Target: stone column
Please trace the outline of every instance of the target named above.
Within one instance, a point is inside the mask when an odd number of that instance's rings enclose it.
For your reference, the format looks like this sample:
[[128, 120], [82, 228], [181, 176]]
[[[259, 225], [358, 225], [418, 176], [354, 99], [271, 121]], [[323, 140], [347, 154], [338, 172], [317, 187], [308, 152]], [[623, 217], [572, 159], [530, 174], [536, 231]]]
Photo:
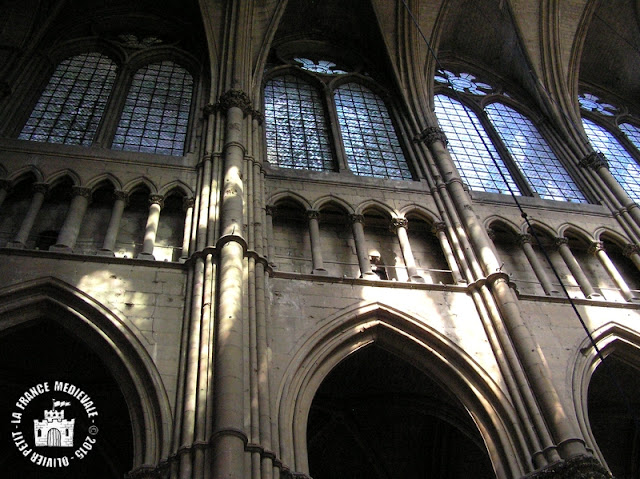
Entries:
[[635, 298], [629, 287], [607, 254], [603, 246], [603, 242], [593, 242], [590, 248], [590, 252], [596, 256], [604, 268], [615, 283], [626, 301], [630, 301]]
[[267, 255], [269, 263], [273, 265], [274, 257], [274, 251], [273, 222], [273, 218], [276, 213], [277, 209], [276, 205], [267, 205], [265, 209], [266, 215], [266, 230], [267, 238]]
[[624, 249], [623, 254], [630, 259], [636, 267], [640, 270], [640, 246], [633, 244], [627, 244]]
[[114, 202], [110, 219], [104, 239], [102, 248], [97, 253], [98, 255], [105, 256], [114, 256], [114, 251], [118, 233], [119, 233], [120, 225], [124, 209], [128, 201], [128, 193], [119, 190], [114, 192]]
[[434, 283], [428, 271], [424, 272], [425, 277], [419, 275], [417, 269], [407, 233], [408, 221], [406, 218], [392, 218], [391, 229], [397, 234], [403, 257], [409, 278], [409, 281], [423, 283]]
[[550, 295], [554, 293], [560, 292], [554, 288], [536, 254], [531, 243], [533, 237], [529, 234], [521, 234], [519, 237], [519, 243], [523, 250], [534, 272], [546, 295]]
[[27, 240], [44, 200], [46, 194], [48, 190], [48, 185], [44, 183], [35, 183], [33, 186], [33, 196], [29, 208], [13, 241], [7, 244], [8, 247], [19, 248], [24, 248]]
[[318, 218], [319, 220], [319, 211], [315, 210], [308, 210], [307, 213], [310, 237], [312, 257], [312, 274], [319, 275], [327, 275], [327, 271], [324, 267], [321, 249], [321, 244]]
[[455, 283], [463, 283], [465, 282], [460, 271], [452, 249], [446, 234], [446, 230], [447, 226], [445, 222], [437, 222], [433, 224], [432, 232], [436, 235], [444, 254], [452, 274]]
[[0, 207], [1, 207], [8, 194], [11, 189], [11, 185], [10, 181], [3, 179], [1, 180], [0, 181]]
[[580, 160], [579, 164], [584, 168], [591, 169], [600, 177], [607, 187], [613, 194], [616, 198], [626, 209], [638, 226], [640, 226], [640, 211], [638, 205], [633, 201], [615, 178], [609, 171], [609, 165], [605, 155], [603, 153], [593, 151]]
[[221, 95], [218, 105], [220, 110], [225, 116], [223, 154], [223, 178], [220, 213], [221, 221], [221, 234], [215, 246], [219, 254], [219, 295], [217, 304], [216, 327], [215, 369], [213, 390], [215, 397], [214, 423], [215, 427], [210, 441], [213, 447], [212, 462], [212, 479], [240, 479], [251, 476], [244, 473], [245, 457], [245, 445], [248, 441], [245, 425], [245, 376], [244, 365], [249, 359], [244, 337], [245, 323], [248, 319], [243, 307], [244, 295], [244, 258], [247, 247], [243, 229], [244, 199], [243, 163], [246, 150], [243, 134], [245, 130], [245, 115], [253, 110], [247, 94], [239, 90], [230, 90]]
[[580, 287], [586, 298], [590, 299], [600, 297], [601, 295], [595, 292], [583, 271], [574, 256], [569, 247], [567, 238], [556, 238], [555, 245], [562, 258]]
[[149, 199], [150, 207], [144, 235], [142, 252], [137, 255], [137, 258], [155, 260], [153, 253], [158, 226], [159, 224], [160, 212], [164, 204], [164, 197], [161, 195], [150, 195]]
[[190, 242], [192, 225], [193, 221], [193, 210], [195, 202], [194, 198], [188, 198], [184, 197], [183, 200], [183, 208], [185, 211], [185, 221], [183, 238], [182, 249], [180, 258], [180, 262], [184, 262], [189, 256]]
[[357, 214], [351, 214], [350, 219], [352, 223], [352, 227], [356, 249], [359, 266], [361, 273], [361, 278], [365, 278], [375, 280], [379, 279], [377, 275], [372, 271], [370, 262], [367, 251], [363, 225], [365, 216]]
[[51, 246], [49, 251], [71, 252], [75, 245], [82, 223], [85, 214], [91, 198], [91, 189], [87, 188], [74, 186], [72, 189], [72, 199], [64, 222], [58, 235], [56, 244]]

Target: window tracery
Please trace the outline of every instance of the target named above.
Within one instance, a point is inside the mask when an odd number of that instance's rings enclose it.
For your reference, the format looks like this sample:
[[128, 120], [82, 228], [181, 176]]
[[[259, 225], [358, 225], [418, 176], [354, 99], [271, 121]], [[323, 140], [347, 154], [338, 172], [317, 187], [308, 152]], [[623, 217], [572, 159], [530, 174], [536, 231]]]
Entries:
[[[436, 117], [449, 139], [453, 158], [462, 178], [472, 190], [499, 193], [513, 193], [517, 195], [537, 195], [544, 199], [578, 202], [588, 202], [578, 187], [541, 133], [527, 116], [508, 105], [510, 96], [497, 87], [480, 80], [475, 75], [466, 72], [454, 73], [448, 70], [441, 70], [434, 77], [438, 90], [442, 92], [434, 97]], [[465, 105], [451, 96], [446, 91], [456, 91], [456, 95], [464, 97]]]
[[[640, 203], [640, 165], [638, 161], [640, 153], [640, 128], [629, 120], [634, 120], [627, 113], [624, 108], [606, 102], [593, 93], [583, 92], [578, 98], [583, 113], [587, 113], [588, 118], [583, 115], [582, 124], [589, 140], [594, 149], [604, 154], [608, 161], [610, 172], [625, 190], [633, 201]], [[627, 139], [626, 143], [621, 141]]]
[[[268, 160], [274, 166], [315, 171], [340, 171], [347, 168], [356, 175], [399, 180], [411, 180], [413, 176], [407, 162], [386, 103], [377, 93], [363, 84], [360, 77], [349, 77], [350, 73], [329, 59], [311, 59], [296, 55], [290, 62], [298, 68], [297, 72], [288, 71], [270, 79], [265, 84], [264, 92], [265, 108], [265, 126]], [[344, 75], [345, 79], [335, 87], [330, 80], [337, 75]], [[326, 84], [324, 95], [314, 84]], [[332, 130], [330, 124], [336, 124], [340, 131]], [[308, 74], [309, 81], [303, 79]]]
[[[110, 58], [100, 52], [89, 52], [65, 59], [58, 64], [20, 133], [18, 139], [60, 144], [90, 146], [97, 143], [115, 149], [181, 156], [184, 152], [193, 92], [193, 77], [186, 69], [172, 61], [164, 61], [148, 64], [138, 69], [132, 79], [129, 75], [127, 65], [118, 65]], [[121, 36], [123, 41], [136, 42], [136, 51], [145, 54], [150, 54], [145, 50], [163, 42], [155, 37], [145, 37], [141, 39], [134, 34]], [[119, 118], [119, 123], [112, 120], [101, 121], [108, 107], [110, 115], [105, 118]]]

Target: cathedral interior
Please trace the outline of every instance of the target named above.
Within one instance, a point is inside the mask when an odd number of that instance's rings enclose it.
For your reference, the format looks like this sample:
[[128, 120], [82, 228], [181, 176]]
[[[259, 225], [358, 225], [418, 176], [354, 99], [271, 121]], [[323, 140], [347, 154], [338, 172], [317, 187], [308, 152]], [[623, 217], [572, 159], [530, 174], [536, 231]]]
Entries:
[[[639, 479], [640, 468], [640, 0], [138, 0], [7, 0], [0, 2], [0, 419], [0, 473], [8, 478], [251, 479], [417, 478], [428, 479]], [[41, 466], [22, 449], [9, 419], [22, 392], [46, 381], [66, 381], [87, 390], [99, 412], [95, 447], [64, 467]], [[70, 447], [34, 447], [40, 455], [74, 456]], [[33, 446], [33, 431], [26, 429], [24, 440]]]

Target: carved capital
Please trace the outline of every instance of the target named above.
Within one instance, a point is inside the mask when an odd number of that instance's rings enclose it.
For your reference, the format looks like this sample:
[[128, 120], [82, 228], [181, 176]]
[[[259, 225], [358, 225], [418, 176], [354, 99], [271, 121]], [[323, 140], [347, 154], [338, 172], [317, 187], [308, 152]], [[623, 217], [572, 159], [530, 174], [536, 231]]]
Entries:
[[126, 204], [128, 204], [129, 198], [129, 194], [126, 192], [122, 190], [115, 190], [113, 193], [114, 200], [121, 200], [125, 201]]
[[594, 255], [601, 251], [604, 251], [604, 247], [602, 242], [598, 241], [591, 243], [589, 249], [589, 253]]
[[349, 217], [351, 223], [360, 223], [364, 224], [364, 215], [358, 214], [350, 214]]
[[313, 210], [311, 209], [306, 211], [307, 217], [309, 219], [318, 219], [320, 215], [320, 212], [317, 210]]
[[153, 194], [149, 196], [149, 203], [150, 205], [157, 204], [162, 208], [164, 207], [164, 195]]
[[209, 116], [214, 113], [217, 109], [217, 105], [215, 104], [211, 104], [211, 103], [206, 105], [202, 108], [203, 114], [203, 115], [208, 116]]
[[611, 474], [592, 456], [581, 455], [569, 458], [550, 465], [540, 470], [525, 476], [528, 479], [612, 479]]
[[72, 189], [72, 196], [79, 196], [83, 197], [87, 199], [91, 199], [92, 193], [90, 188], [81, 187], [77, 186], [73, 186]]
[[525, 234], [520, 234], [518, 237], [518, 242], [521, 247], [525, 244], [531, 244], [532, 240], [532, 235], [527, 233], [523, 233]]
[[568, 245], [568, 239], [563, 237], [559, 237], [554, 239], [554, 245], [556, 249], [560, 249], [563, 245]]
[[257, 110], [252, 110], [251, 113], [252, 116], [254, 120], [256, 120], [261, 126], [264, 122], [264, 120], [265, 118], [263, 113]]
[[603, 153], [599, 152], [592, 152], [580, 160], [579, 165], [584, 168], [589, 168], [596, 171], [602, 167], [609, 169], [608, 161]]
[[244, 92], [240, 90], [229, 90], [222, 94], [216, 106], [220, 110], [225, 112], [234, 107], [241, 109], [246, 114], [251, 113], [253, 109], [251, 101], [248, 95]]
[[45, 183], [34, 183], [32, 187], [34, 193], [41, 193], [45, 196], [49, 190], [49, 185]]
[[635, 244], [628, 244], [624, 247], [623, 254], [627, 257], [631, 258], [630, 257], [635, 254], [640, 254], [640, 246], [639, 246]]
[[430, 126], [425, 128], [422, 132], [414, 137], [414, 142], [424, 142], [427, 146], [431, 146], [434, 142], [438, 141], [442, 142], [445, 146], [449, 143], [445, 133], [439, 128], [434, 126]]
[[192, 197], [183, 197], [183, 202], [182, 204], [183, 208], [185, 211], [189, 209], [194, 207], [195, 201], [196, 200]]
[[277, 206], [273, 205], [266, 205], [265, 210], [266, 210], [266, 214], [273, 217], [277, 212]]
[[395, 231], [399, 228], [409, 229], [408, 228], [408, 220], [405, 218], [392, 218], [390, 227], [391, 231]]
[[127, 473], [124, 479], [160, 479], [162, 476], [159, 470], [151, 466], [141, 466]]
[[445, 222], [439, 221], [441, 222], [436, 222], [433, 224], [432, 231], [435, 234], [446, 231], [447, 226]]

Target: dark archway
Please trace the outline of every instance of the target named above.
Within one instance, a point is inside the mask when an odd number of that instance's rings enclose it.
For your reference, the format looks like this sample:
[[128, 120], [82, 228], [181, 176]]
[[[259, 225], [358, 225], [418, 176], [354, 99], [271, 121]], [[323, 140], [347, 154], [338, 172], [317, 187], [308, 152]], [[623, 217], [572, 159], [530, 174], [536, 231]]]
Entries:
[[[640, 370], [624, 358], [614, 355], [609, 355], [596, 369], [589, 384], [588, 395], [588, 413], [590, 425], [597, 444], [613, 475], [617, 479], [635, 479], [640, 477], [640, 426], [637, 422], [640, 409]], [[624, 389], [624, 395], [619, 393], [616, 382]]]
[[[0, 421], [0, 465], [4, 478], [60, 478], [64, 477], [121, 478], [132, 469], [134, 452], [133, 430], [128, 407], [120, 387], [98, 354], [56, 322], [43, 315], [43, 317], [6, 330], [0, 336], [0, 411], [6, 411], [5, 420]], [[93, 400], [98, 415], [95, 419], [99, 429], [95, 437], [95, 442], [84, 458], [74, 457], [66, 467], [48, 467], [34, 464], [20, 453], [12, 440], [12, 426], [9, 412], [16, 410], [15, 402], [32, 387], [47, 382], [52, 389], [55, 381], [67, 382], [80, 388]], [[50, 457], [72, 456], [88, 435], [89, 424], [87, 418], [77, 414], [73, 437], [73, 447], [33, 447], [35, 451]], [[69, 399], [66, 394], [43, 394], [31, 400], [29, 407], [41, 414], [52, 407], [52, 400]], [[21, 428], [28, 443], [34, 444], [35, 429], [24, 423]]]
[[473, 420], [455, 396], [414, 366], [373, 344], [353, 354], [337, 365], [322, 383], [315, 396], [310, 410], [307, 431], [310, 475], [315, 479], [350, 478], [428, 478], [433, 479], [496, 478], [485, 445]]

